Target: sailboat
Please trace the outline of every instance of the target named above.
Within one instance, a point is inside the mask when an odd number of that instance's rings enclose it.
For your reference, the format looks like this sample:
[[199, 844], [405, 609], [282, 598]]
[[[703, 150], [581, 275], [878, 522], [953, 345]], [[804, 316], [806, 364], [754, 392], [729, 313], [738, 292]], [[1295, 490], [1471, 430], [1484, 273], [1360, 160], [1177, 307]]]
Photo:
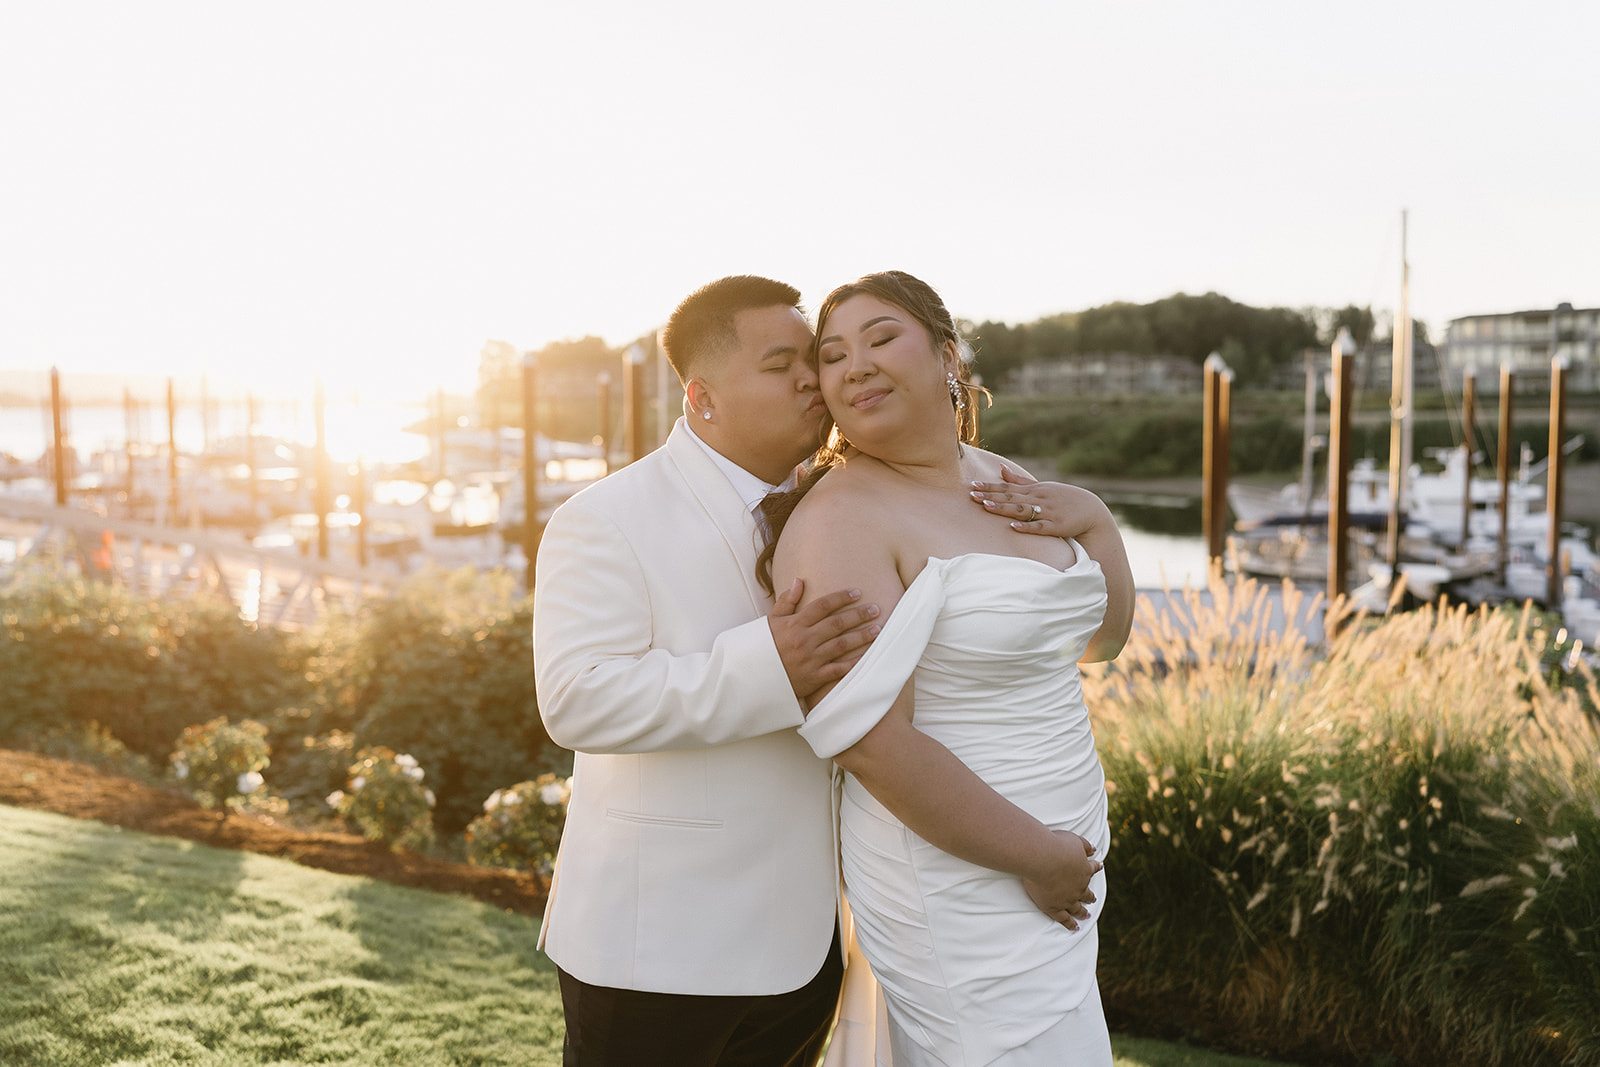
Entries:
[[[1413, 332], [1409, 310], [1409, 264], [1407, 252], [1407, 212], [1402, 212], [1400, 302], [1393, 329], [1390, 460], [1387, 472], [1377, 469], [1370, 459], [1356, 462], [1348, 477], [1354, 573], [1371, 575], [1372, 580], [1354, 594], [1382, 608], [1396, 567], [1406, 576], [1408, 590], [1419, 599], [1433, 599], [1446, 586], [1483, 579], [1497, 570], [1500, 487], [1497, 479], [1469, 477], [1472, 461], [1465, 446], [1431, 453], [1443, 469], [1427, 474], [1413, 459]], [[1320, 581], [1326, 574], [1328, 505], [1326, 494], [1313, 495], [1314, 454], [1324, 442], [1314, 435], [1316, 386], [1313, 360], [1307, 359], [1306, 431], [1301, 479], [1276, 491], [1236, 484], [1229, 486], [1229, 501], [1238, 520], [1234, 554], [1239, 569], [1247, 573]], [[1545, 489], [1534, 479], [1545, 464], [1532, 465], [1525, 445], [1519, 473], [1508, 487], [1507, 540], [1513, 563], [1506, 574], [1514, 595], [1524, 595], [1521, 571], [1537, 563], [1541, 576], [1548, 521], [1541, 508]], [[1572, 555], [1574, 572], [1583, 573], [1593, 555], [1578, 538], [1563, 547]], [[1564, 451], [1573, 452], [1584, 443], [1580, 436], [1565, 443]], [[1463, 524], [1463, 496], [1471, 510]]]

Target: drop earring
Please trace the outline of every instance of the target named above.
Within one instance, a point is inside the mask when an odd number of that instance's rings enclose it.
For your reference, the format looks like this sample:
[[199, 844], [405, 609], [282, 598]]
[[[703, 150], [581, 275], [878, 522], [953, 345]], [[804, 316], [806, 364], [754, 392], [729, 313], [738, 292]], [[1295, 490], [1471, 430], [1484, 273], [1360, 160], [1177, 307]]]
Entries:
[[964, 412], [967, 402], [964, 386], [952, 370], [947, 375], [947, 384], [954, 403], [958, 412]]

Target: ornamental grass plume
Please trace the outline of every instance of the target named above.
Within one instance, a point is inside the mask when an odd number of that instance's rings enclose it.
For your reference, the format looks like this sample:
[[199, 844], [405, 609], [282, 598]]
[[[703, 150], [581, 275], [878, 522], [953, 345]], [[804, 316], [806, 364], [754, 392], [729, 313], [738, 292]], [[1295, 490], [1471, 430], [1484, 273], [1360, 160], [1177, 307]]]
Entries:
[[[1370, 620], [1335, 609], [1337, 635], [1320, 654], [1292, 626], [1272, 627], [1267, 587], [1213, 573], [1206, 592], [1184, 591], [1157, 617], [1143, 618], [1119, 661], [1086, 670], [1085, 687], [1108, 780], [1113, 842], [1106, 861], [1113, 879], [1099, 973], [1111, 1013], [1166, 1025], [1176, 1016], [1194, 1029], [1269, 1053], [1316, 1058], [1333, 1049], [1356, 1059], [1389, 1053], [1406, 1063], [1600, 1064], [1600, 831], [1600, 742], [1575, 690], [1546, 685], [1528, 615], [1450, 605]], [[1281, 614], [1303, 619], [1323, 605], [1285, 587]]]

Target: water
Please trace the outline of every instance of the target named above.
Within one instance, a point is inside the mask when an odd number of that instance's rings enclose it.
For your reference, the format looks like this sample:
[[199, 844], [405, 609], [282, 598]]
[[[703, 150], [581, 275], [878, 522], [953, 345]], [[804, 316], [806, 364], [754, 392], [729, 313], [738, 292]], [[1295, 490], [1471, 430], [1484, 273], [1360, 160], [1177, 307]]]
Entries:
[[[428, 456], [431, 444], [425, 435], [407, 432], [403, 428], [429, 416], [427, 407], [368, 405], [329, 401], [325, 414], [329, 452], [334, 462], [405, 463]], [[69, 408], [63, 415], [65, 435], [82, 463], [86, 463], [94, 452], [124, 449], [130, 435], [127, 415], [120, 405], [86, 405]], [[0, 407], [0, 451], [27, 462], [34, 461], [49, 448], [51, 433], [48, 408]], [[314, 417], [310, 403], [261, 403], [257, 410], [257, 434], [309, 446], [315, 442]], [[198, 405], [179, 406], [173, 431], [180, 453], [195, 454], [202, 452], [208, 435]], [[165, 405], [141, 404], [132, 431], [135, 441], [147, 445], [164, 444], [168, 438]], [[213, 405], [209, 435], [211, 441], [244, 436], [248, 427], [244, 405]]]
[[1201, 511], [1199, 497], [1159, 496], [1134, 492], [1118, 493], [1101, 493], [1117, 521], [1127, 550], [1136, 588], [1143, 590], [1158, 590], [1164, 587], [1177, 591], [1187, 586], [1202, 588], [1206, 585], [1208, 561], [1201, 531]]

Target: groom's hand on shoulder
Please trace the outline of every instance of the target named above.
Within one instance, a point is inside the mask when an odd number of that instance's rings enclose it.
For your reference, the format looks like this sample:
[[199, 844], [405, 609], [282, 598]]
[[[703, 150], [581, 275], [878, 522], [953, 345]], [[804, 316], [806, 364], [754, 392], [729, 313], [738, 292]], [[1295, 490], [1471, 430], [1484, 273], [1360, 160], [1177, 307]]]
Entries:
[[803, 607], [799, 606], [804, 594], [804, 582], [798, 579], [778, 597], [767, 618], [777, 650], [795, 694], [803, 703], [820, 688], [842, 678], [882, 628], [874, 621], [880, 612], [876, 604], [860, 604], [860, 590], [842, 590], [818, 598]]

